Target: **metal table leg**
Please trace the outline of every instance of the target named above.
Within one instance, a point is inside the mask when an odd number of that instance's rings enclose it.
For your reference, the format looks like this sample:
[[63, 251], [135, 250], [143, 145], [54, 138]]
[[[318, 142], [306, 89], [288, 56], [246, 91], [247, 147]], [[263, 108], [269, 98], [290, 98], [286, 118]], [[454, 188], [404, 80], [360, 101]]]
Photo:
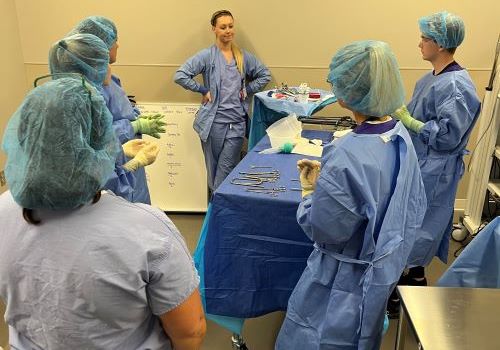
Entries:
[[408, 325], [407, 316], [405, 312], [404, 307], [401, 306], [400, 310], [400, 314], [398, 323], [396, 339], [395, 350], [404, 350], [405, 346], [406, 335], [408, 330]]

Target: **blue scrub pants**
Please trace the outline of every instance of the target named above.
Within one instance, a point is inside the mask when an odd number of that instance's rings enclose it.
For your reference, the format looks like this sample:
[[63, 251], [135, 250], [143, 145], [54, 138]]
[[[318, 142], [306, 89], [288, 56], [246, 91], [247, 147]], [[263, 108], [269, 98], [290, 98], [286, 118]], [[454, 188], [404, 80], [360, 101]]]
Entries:
[[207, 171], [208, 185], [211, 191], [214, 192], [227, 176], [236, 166], [240, 161], [242, 146], [243, 146], [245, 130], [245, 123], [230, 124], [228, 123], [217, 123], [213, 122], [207, 141], [202, 143], [202, 147]]

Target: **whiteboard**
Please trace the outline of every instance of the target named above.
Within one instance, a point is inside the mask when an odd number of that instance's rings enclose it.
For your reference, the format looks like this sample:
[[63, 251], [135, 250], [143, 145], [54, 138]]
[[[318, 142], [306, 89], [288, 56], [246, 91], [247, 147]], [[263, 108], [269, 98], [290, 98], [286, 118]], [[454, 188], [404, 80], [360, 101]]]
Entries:
[[142, 114], [153, 114], [160, 113], [165, 115], [166, 131], [159, 140], [144, 134], [143, 139], [158, 143], [160, 147], [160, 152], [155, 162], [145, 168], [152, 205], [164, 211], [175, 212], [206, 212], [208, 199], [207, 176], [201, 144], [198, 134], [194, 131], [192, 126], [195, 115], [199, 108], [199, 104], [155, 103], [139, 102], [137, 106]]

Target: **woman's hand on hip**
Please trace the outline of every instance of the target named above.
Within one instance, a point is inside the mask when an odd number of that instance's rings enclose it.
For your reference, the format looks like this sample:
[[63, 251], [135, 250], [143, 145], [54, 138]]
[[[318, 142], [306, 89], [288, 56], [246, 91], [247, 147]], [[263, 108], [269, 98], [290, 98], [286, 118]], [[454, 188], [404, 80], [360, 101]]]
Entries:
[[202, 99], [202, 103], [203, 105], [208, 103], [212, 102], [210, 91], [209, 91], [204, 95], [203, 95]]

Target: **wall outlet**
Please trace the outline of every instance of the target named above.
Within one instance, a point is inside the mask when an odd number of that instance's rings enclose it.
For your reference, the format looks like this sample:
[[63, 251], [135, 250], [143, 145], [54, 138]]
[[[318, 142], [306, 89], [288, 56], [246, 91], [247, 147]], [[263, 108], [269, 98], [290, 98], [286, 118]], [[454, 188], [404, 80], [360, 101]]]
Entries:
[[6, 180], [4, 170], [1, 170], [0, 173], [0, 187], [2, 187], [6, 185]]

